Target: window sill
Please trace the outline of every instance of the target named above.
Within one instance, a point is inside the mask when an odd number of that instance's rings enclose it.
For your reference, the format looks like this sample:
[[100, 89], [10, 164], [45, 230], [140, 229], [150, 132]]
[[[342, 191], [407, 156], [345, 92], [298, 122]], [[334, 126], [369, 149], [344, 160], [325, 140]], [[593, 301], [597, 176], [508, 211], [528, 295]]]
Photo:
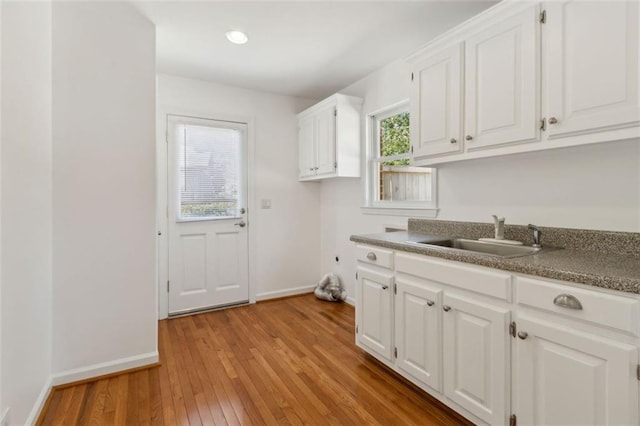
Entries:
[[438, 208], [417, 208], [409, 207], [405, 208], [401, 207], [382, 207], [360, 206], [361, 213], [371, 215], [403, 216], [412, 217], [418, 217], [433, 218], [437, 217]]

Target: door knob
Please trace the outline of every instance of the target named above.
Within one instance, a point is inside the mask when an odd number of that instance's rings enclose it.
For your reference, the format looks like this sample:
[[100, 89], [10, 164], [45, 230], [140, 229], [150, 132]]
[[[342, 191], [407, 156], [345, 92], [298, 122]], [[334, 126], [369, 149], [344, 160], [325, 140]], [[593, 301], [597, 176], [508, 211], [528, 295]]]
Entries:
[[387, 290], [388, 288], [388, 286], [384, 285], [382, 286], [382, 290]]
[[444, 305], [443, 308], [444, 311], [446, 312], [450, 311], [451, 307], [446, 305]]
[[470, 141], [474, 138], [470, 135], [466, 135], [465, 140]]
[[427, 300], [427, 304], [428, 306], [432, 306], [434, 305], [434, 301], [430, 300]]
[[523, 340], [524, 340], [528, 337], [528, 333], [526, 332], [521, 331], [517, 333], [518, 337]]
[[558, 122], [557, 118], [555, 117], [550, 117], [549, 120], [549, 124], [557, 124]]
[[244, 227], [246, 226], [246, 222], [242, 221], [239, 222], [234, 224], [235, 226]]
[[450, 141], [451, 144], [453, 144], [457, 143], [457, 140], [455, 138], [451, 138]]

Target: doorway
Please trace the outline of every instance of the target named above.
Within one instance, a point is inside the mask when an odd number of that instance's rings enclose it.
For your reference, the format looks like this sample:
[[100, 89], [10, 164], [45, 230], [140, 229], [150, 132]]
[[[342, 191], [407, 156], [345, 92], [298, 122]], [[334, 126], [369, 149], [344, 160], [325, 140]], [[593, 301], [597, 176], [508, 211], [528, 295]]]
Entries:
[[248, 123], [200, 118], [167, 114], [166, 119], [167, 129], [167, 224], [166, 265], [167, 269], [168, 315], [173, 316], [208, 309], [245, 303], [249, 302], [248, 231], [247, 222], [248, 182]]

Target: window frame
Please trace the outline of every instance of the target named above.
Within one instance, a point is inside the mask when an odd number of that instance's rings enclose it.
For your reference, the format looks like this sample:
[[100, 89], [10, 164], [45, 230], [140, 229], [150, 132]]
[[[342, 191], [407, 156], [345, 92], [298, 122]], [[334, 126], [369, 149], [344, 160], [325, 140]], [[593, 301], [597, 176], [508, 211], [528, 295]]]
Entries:
[[431, 167], [431, 201], [393, 201], [377, 200], [377, 187], [379, 183], [376, 168], [380, 162], [409, 158], [411, 161], [411, 153], [379, 157], [379, 122], [387, 118], [405, 112], [411, 113], [409, 101], [404, 100], [366, 114], [366, 120], [365, 155], [364, 204], [361, 209], [365, 214], [378, 214], [408, 216], [436, 217], [437, 211], [437, 170]]

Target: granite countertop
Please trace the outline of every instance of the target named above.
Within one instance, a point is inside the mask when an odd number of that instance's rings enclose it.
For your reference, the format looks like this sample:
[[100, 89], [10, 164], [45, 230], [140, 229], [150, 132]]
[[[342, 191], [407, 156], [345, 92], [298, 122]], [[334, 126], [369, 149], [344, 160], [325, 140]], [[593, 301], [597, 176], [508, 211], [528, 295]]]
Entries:
[[[457, 222], [431, 221], [427, 224], [414, 222], [418, 219], [410, 219], [408, 231], [403, 231], [351, 236], [351, 241], [472, 264], [518, 273], [590, 285], [603, 288], [632, 293], [640, 294], [640, 256], [634, 251], [639, 249], [640, 234], [630, 233], [616, 233], [601, 231], [585, 231], [556, 228], [542, 228], [544, 234], [556, 233], [553, 250], [544, 251], [531, 255], [512, 258], [500, 258], [476, 253], [441, 249], [414, 243], [418, 241], [446, 239], [453, 236], [477, 239], [476, 235], [461, 232], [473, 224]], [[603, 240], [610, 241], [611, 245], [606, 251], [598, 243]], [[493, 229], [491, 224], [477, 224], [483, 227], [484, 236], [490, 236], [485, 229]], [[522, 229], [512, 229], [510, 235], [517, 235]], [[459, 228], [450, 224], [463, 224]], [[591, 248], [579, 249], [575, 246]], [[629, 243], [633, 244], [632, 248], [627, 247]], [[617, 245], [624, 246], [624, 251]], [[511, 228], [522, 228], [517, 226]]]

